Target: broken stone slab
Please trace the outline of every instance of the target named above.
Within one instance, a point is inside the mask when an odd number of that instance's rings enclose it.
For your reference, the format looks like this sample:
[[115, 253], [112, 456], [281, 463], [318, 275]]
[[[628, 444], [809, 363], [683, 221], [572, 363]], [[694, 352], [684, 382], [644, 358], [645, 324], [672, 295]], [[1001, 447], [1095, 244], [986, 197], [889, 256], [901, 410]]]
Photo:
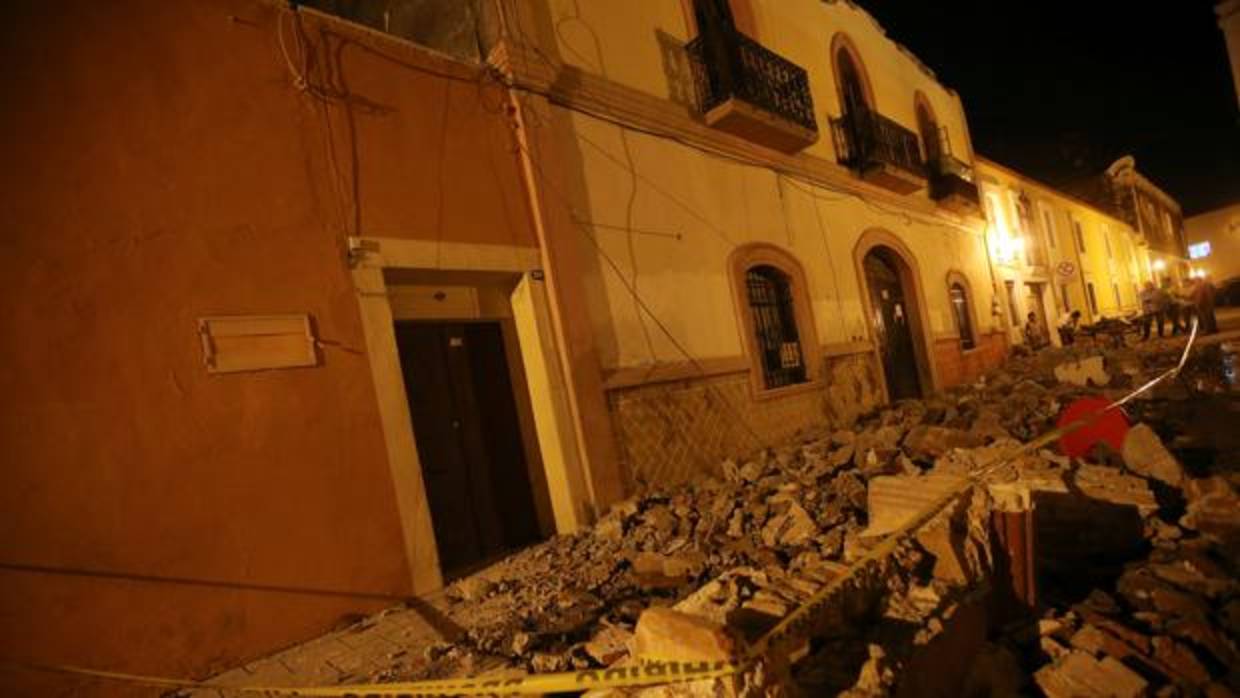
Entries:
[[643, 551], [632, 556], [631, 565], [639, 585], [648, 589], [674, 588], [688, 582], [690, 578], [701, 572], [705, 565], [705, 556], [700, 553], [686, 553], [679, 555], [668, 555], [647, 551]]
[[1188, 504], [1186, 512], [1180, 520], [1180, 526], [1199, 532], [1205, 537], [1223, 546], [1231, 555], [1240, 549], [1240, 500], [1235, 485], [1228, 477], [1217, 475], [1206, 478], [1187, 480], [1183, 489]]
[[1105, 387], [1110, 381], [1110, 376], [1105, 369], [1103, 356], [1098, 355], [1075, 361], [1066, 361], [1055, 366], [1053, 371], [1056, 379], [1062, 383], [1068, 383], [1084, 387]]
[[1153, 429], [1143, 423], [1130, 428], [1125, 436], [1122, 447], [1122, 456], [1125, 466], [1130, 470], [1145, 477], [1155, 479], [1178, 488], [1184, 479], [1184, 471], [1182, 465], [1166, 448]]
[[763, 528], [761, 535], [764, 544], [773, 548], [793, 547], [804, 545], [814, 538], [818, 532], [817, 525], [803, 507], [793, 501], [785, 512], [771, 517]]
[[1117, 505], [1126, 505], [1135, 507], [1142, 516], [1148, 516], [1157, 511], [1159, 506], [1155, 495], [1143, 478], [1127, 475], [1112, 467], [1093, 464], [1082, 464], [1073, 475], [1073, 485], [1088, 497]]
[[598, 663], [604, 666], [609, 666], [629, 655], [629, 644], [633, 637], [633, 633], [618, 626], [608, 625], [596, 633], [592, 637], [584, 646], [585, 652]]
[[736, 644], [722, 625], [703, 618], [669, 608], [653, 607], [643, 612], [638, 620], [633, 639], [633, 653], [638, 660], [651, 662], [666, 661], [730, 661], [735, 656]]
[[903, 527], [928, 506], [942, 497], [948, 492], [960, 488], [968, 479], [960, 476], [929, 473], [917, 476], [884, 476], [871, 479], [867, 493], [869, 520], [869, 527], [861, 535], [864, 539], [886, 535]]
[[1071, 651], [1059, 660], [1038, 670], [1034, 675], [1035, 682], [1048, 698], [1139, 698], [1148, 695], [1148, 682], [1138, 674], [1117, 660], [1108, 656], [1099, 660], [1082, 651]]

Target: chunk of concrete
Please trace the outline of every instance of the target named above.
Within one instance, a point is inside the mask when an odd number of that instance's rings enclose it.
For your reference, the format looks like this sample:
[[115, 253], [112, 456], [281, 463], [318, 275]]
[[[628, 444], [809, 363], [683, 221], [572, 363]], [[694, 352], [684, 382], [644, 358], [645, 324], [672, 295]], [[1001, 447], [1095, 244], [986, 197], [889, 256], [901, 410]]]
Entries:
[[1148, 695], [1148, 684], [1144, 678], [1120, 662], [1108, 656], [1099, 661], [1083, 651], [1073, 651], [1054, 663], [1043, 667], [1034, 674], [1034, 679], [1038, 686], [1048, 698], [1139, 698]]
[[736, 645], [721, 625], [708, 620], [668, 608], [655, 607], [645, 610], [639, 617], [633, 640], [634, 653], [640, 661], [729, 661], [733, 656]]
[[1110, 376], [1104, 368], [1104, 360], [1102, 356], [1095, 356], [1076, 361], [1068, 361], [1055, 366], [1054, 371], [1055, 378], [1062, 383], [1069, 383], [1084, 387], [1104, 387], [1110, 382]]
[[1130, 470], [1143, 476], [1161, 481], [1172, 486], [1179, 487], [1184, 480], [1184, 471], [1182, 465], [1168, 450], [1154, 431], [1146, 424], [1138, 424], [1128, 431], [1123, 442], [1122, 455], [1125, 466]]
[[888, 476], [876, 477], [870, 481], [867, 494], [869, 521], [869, 526], [861, 535], [866, 538], [885, 535], [898, 530], [933, 503], [949, 492], [960, 487], [968, 480], [964, 476], [933, 474], [916, 476]]

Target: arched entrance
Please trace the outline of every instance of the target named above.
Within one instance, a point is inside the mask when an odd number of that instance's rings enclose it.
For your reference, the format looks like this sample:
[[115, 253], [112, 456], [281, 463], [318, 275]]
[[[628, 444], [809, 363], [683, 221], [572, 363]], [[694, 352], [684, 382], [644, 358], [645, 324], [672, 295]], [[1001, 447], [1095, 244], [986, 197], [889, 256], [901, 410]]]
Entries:
[[913, 271], [902, 255], [891, 247], [883, 244], [874, 244], [867, 249], [860, 261], [868, 297], [869, 320], [878, 358], [881, 365], [889, 399], [894, 400], [922, 397], [930, 388], [929, 373], [922, 337], [923, 327], [919, 310], [919, 300]]

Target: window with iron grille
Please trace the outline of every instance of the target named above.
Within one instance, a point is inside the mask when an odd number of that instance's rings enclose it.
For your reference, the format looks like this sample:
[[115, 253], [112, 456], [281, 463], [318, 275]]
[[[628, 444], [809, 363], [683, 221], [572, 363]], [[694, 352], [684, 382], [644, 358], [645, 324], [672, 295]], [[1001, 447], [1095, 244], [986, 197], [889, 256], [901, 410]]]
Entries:
[[975, 348], [976, 342], [971, 321], [971, 312], [967, 293], [960, 283], [952, 283], [949, 288], [949, 294], [960, 337], [961, 350], [969, 350]]
[[806, 382], [807, 376], [798, 333], [792, 295], [792, 287], [788, 276], [774, 267], [765, 264], [748, 268], [746, 275], [746, 291], [755, 334], [756, 346], [762, 366], [765, 388], [770, 389]]

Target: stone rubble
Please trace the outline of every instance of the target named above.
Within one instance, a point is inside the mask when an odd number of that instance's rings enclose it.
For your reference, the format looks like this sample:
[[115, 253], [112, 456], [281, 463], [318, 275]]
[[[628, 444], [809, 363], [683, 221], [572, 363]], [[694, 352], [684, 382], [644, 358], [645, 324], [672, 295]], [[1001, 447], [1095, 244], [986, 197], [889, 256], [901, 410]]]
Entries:
[[[1079, 350], [1051, 350], [1016, 358], [979, 381], [922, 400], [904, 401], [748, 458], [724, 461], [716, 475], [676, 486], [650, 487], [604, 514], [592, 528], [535, 545], [449, 587], [451, 620], [461, 631], [407, 664], [345, 681], [416, 680], [490, 671], [547, 672], [622, 666], [639, 660], [712, 658], [746, 646], [819, 591], [906, 520], [914, 506], [1050, 430], [1066, 404], [1089, 394], [1115, 398], [1179, 358], [1144, 348], [1110, 350], [1096, 359]], [[1159, 387], [1133, 404], [1132, 413], [1151, 422], [1131, 430], [1122, 454], [1099, 449], [1082, 460], [1063, 457], [1050, 448], [1022, 456], [995, 473], [996, 481], [1019, 483], [1046, 500], [1047, 522], [1039, 522], [1039, 551], [1071, 560], [1068, 571], [1092, 568], [1099, 558], [1121, 549], [1131, 558], [1109, 587], [1074, 599], [1054, 596], [1039, 622], [985, 644], [973, 664], [936, 672], [980, 688], [970, 695], [1012, 695], [1037, 689], [1048, 695], [1223, 695], [1240, 688], [1236, 648], [1240, 619], [1234, 563], [1240, 546], [1239, 476], [1192, 473], [1162, 441], [1164, 401], [1184, 398], [1181, 387]], [[991, 570], [990, 495], [983, 488], [944, 512], [884, 561], [840, 588], [835, 620], [791, 653], [789, 667], [765, 667], [766, 676], [658, 688], [596, 691], [589, 696], [759, 695], [766, 684], [795, 682], [806, 695], [888, 695], [921, 651], [932, 646], [975, 607], [969, 594]], [[1130, 550], [1146, 550], [1147, 557], [1132, 563]]]

